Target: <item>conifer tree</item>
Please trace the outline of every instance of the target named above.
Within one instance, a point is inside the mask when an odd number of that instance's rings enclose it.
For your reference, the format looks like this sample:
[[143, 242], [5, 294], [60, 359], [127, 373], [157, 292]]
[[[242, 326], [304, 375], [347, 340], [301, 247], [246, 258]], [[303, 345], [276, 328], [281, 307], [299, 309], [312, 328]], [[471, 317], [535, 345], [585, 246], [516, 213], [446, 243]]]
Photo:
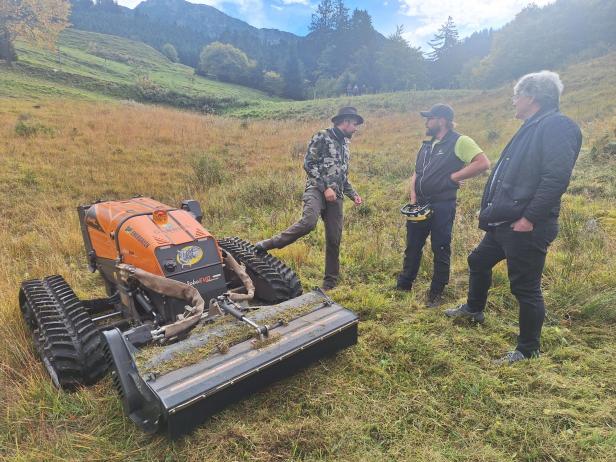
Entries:
[[311, 31], [328, 32], [334, 30], [334, 16], [335, 10], [331, 0], [322, 0], [317, 6], [317, 11], [312, 15], [312, 19], [309, 28]]
[[442, 25], [429, 43], [432, 50], [427, 56], [430, 61], [438, 61], [446, 57], [450, 52], [454, 48], [459, 44], [459, 37], [457, 28], [451, 16], [449, 16], [445, 24]]
[[449, 16], [445, 24], [442, 25], [429, 44], [432, 49], [432, 51], [426, 55], [430, 63], [431, 84], [435, 88], [450, 88], [458, 86], [457, 77], [460, 72], [462, 64], [459, 49], [460, 43], [457, 28], [451, 16]]
[[346, 7], [343, 0], [337, 0], [333, 6], [332, 24], [335, 31], [339, 33], [347, 32], [350, 26], [349, 9]]
[[293, 99], [299, 100], [303, 99], [304, 95], [303, 83], [301, 70], [298, 58], [296, 53], [293, 51], [289, 53], [287, 61], [285, 65], [283, 79], [284, 77], [284, 96]]

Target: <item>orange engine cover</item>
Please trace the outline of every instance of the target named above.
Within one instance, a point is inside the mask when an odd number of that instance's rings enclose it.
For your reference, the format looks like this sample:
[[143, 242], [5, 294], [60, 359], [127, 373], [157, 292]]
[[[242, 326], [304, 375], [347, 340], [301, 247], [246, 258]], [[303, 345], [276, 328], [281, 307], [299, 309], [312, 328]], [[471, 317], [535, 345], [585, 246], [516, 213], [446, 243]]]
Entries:
[[[97, 258], [121, 261], [157, 275], [167, 275], [160, 262], [160, 256], [168, 249], [175, 249], [171, 259], [181, 272], [201, 263], [204, 258], [210, 259], [209, 263], [222, 262], [221, 253], [212, 235], [187, 211], [173, 208], [152, 199], [140, 197], [127, 200], [102, 202], [91, 205], [85, 213], [85, 223], [92, 246]], [[167, 219], [165, 223], [156, 223], [152, 214], [158, 210], [167, 211]], [[203, 251], [204, 243], [210, 248], [215, 248], [215, 255]], [[214, 244], [206, 242], [211, 239]], [[215, 261], [210, 260], [215, 257]]]

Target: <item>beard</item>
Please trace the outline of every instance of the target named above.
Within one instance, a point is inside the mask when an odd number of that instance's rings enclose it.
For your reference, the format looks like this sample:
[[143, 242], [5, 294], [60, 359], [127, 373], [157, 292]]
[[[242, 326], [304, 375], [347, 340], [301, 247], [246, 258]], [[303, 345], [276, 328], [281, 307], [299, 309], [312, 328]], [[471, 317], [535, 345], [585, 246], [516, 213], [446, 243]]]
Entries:
[[344, 130], [340, 130], [347, 139], [351, 139], [353, 135], [353, 133], [350, 133]]
[[434, 137], [438, 134], [439, 130], [439, 128], [426, 128], [426, 136], [429, 136]]

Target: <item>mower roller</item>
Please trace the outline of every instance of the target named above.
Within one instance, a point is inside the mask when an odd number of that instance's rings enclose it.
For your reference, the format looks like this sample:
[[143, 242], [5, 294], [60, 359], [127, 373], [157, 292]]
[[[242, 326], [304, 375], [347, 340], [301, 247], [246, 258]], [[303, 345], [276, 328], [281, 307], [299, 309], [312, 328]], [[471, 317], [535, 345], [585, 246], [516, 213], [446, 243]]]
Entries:
[[68, 390], [95, 383], [110, 370], [113, 382], [129, 418], [147, 433], [165, 432], [171, 437], [177, 437], [190, 431], [220, 409], [277, 380], [290, 375], [311, 362], [356, 343], [358, 319], [355, 314], [339, 305], [318, 289], [302, 295], [302, 287], [294, 272], [274, 256], [258, 253], [252, 245], [238, 238], [215, 239], [201, 224], [201, 206], [194, 200], [183, 201], [179, 208], [173, 208], [149, 198], [139, 197], [127, 200], [98, 202], [78, 207], [79, 219], [90, 271], [99, 271], [108, 297], [81, 301], [62, 277], [57, 275], [23, 282], [19, 294], [20, 309], [32, 335], [36, 349], [55, 386]]

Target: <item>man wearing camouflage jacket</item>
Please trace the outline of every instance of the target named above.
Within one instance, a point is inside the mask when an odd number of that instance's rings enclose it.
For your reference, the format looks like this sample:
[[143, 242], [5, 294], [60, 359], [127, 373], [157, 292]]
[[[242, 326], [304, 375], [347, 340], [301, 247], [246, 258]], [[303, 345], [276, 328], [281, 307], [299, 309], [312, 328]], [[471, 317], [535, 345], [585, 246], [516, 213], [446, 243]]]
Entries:
[[304, 168], [307, 174], [306, 188], [303, 197], [303, 214], [300, 220], [278, 235], [255, 244], [257, 251], [261, 253], [271, 249], [285, 247], [315, 229], [320, 214], [325, 224], [326, 244], [325, 274], [322, 289], [329, 290], [336, 286], [339, 273], [339, 253], [343, 222], [343, 196], [345, 195], [352, 199], [356, 205], [360, 205], [362, 200], [348, 180], [349, 161], [350, 157], [348, 141], [363, 122], [362, 118], [354, 107], [344, 107], [332, 118], [333, 128], [318, 131], [311, 140], [305, 157]]

